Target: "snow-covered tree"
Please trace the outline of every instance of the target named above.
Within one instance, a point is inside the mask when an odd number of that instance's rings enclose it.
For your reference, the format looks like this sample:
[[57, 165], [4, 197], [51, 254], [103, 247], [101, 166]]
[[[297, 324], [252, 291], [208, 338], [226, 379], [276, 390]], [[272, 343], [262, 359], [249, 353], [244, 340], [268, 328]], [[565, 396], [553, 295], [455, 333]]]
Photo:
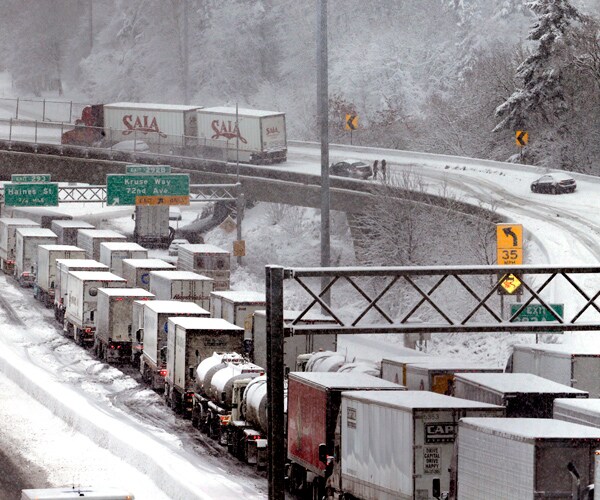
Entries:
[[517, 69], [517, 77], [521, 84], [496, 110], [497, 115], [501, 120], [494, 130], [525, 128], [527, 124], [533, 124], [537, 118], [547, 122], [558, 117], [565, 112], [568, 104], [565, 94], [565, 74], [572, 65], [573, 59], [572, 33], [581, 26], [582, 16], [569, 0], [536, 0], [527, 4], [537, 17], [528, 38], [538, 44], [533, 51]]

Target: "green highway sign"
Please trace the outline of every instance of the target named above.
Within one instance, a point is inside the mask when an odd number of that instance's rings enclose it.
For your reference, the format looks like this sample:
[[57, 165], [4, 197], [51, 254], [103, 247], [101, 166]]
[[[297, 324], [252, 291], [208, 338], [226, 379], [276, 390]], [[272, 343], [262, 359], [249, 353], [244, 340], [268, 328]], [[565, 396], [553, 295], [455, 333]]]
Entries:
[[[529, 304], [519, 315], [514, 321], [517, 322], [553, 322], [557, 320], [555, 318], [547, 307], [540, 304]], [[548, 304], [552, 309], [560, 318], [564, 318], [564, 304]], [[521, 303], [511, 304], [511, 317], [519, 310], [522, 305]]]
[[50, 182], [51, 178], [51, 174], [11, 174], [11, 182], [16, 183], [31, 183]]
[[171, 174], [171, 166], [167, 165], [126, 165], [126, 174]]
[[4, 184], [5, 206], [24, 207], [58, 206], [58, 183], [19, 183], [17, 184], [9, 183]]
[[131, 175], [109, 174], [107, 177], [107, 205], [136, 205], [136, 197], [151, 197], [162, 196], [166, 197], [175, 196], [189, 196], [189, 175], [185, 174], [145, 175]]

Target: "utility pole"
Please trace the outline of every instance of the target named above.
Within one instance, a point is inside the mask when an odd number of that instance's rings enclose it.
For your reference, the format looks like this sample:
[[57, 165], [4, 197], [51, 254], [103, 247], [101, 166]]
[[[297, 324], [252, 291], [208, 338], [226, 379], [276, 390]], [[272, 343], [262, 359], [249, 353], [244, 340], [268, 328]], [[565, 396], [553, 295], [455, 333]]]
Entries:
[[89, 38], [89, 48], [91, 54], [93, 47], [93, 41], [94, 37], [93, 30], [93, 0], [89, 0], [89, 24], [88, 28], [89, 34], [88, 32]]
[[188, 24], [188, 0], [183, 0], [183, 77], [183, 96], [184, 104], [189, 104], [189, 59]]
[[[329, 267], [330, 263], [330, 193], [328, 125], [328, 59], [327, 36], [327, 0], [319, 0], [317, 16], [317, 73], [317, 110], [320, 127], [321, 151], [321, 181], [322, 185], [321, 194], [321, 267]], [[326, 277], [322, 279], [322, 288], [326, 287], [329, 281]], [[329, 302], [328, 295], [324, 299]]]

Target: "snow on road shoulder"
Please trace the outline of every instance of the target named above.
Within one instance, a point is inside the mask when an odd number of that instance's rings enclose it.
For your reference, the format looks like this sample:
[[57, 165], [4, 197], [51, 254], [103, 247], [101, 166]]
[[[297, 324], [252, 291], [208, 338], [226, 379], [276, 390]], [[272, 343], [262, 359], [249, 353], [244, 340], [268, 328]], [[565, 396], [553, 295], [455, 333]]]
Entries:
[[0, 433], [0, 445], [5, 450], [15, 450], [11, 453], [15, 458], [22, 457], [40, 468], [28, 468], [30, 481], [35, 487], [76, 485], [83, 486], [111, 485], [133, 492], [137, 500], [162, 500], [168, 498], [153, 481], [80, 433], [51, 412], [46, 406], [30, 396], [16, 384], [7, 378], [0, 376], [0, 418], [5, 429], [12, 429], [10, 433]]

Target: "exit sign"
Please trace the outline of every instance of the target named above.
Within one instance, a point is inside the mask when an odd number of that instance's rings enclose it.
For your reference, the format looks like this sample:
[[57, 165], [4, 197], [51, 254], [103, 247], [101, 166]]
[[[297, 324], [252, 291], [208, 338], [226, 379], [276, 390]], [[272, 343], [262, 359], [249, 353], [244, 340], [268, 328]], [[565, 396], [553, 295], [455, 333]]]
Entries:
[[189, 187], [189, 175], [183, 174], [147, 175], [129, 175], [109, 174], [107, 177], [107, 201], [108, 205], [137, 205], [137, 199], [143, 200], [154, 199], [154, 197], [160, 197], [164, 198], [173, 197], [188, 197], [190, 192]]
[[24, 207], [58, 206], [58, 183], [7, 183], [4, 187], [5, 206]]
[[[530, 304], [513, 320], [516, 322], [553, 322], [557, 321], [548, 308], [540, 304]], [[549, 304], [553, 311], [562, 319], [564, 316], [564, 304]], [[511, 304], [511, 317], [524, 305], [520, 303]]]
[[50, 182], [51, 178], [51, 174], [11, 174], [11, 182], [16, 183], [31, 183]]
[[126, 165], [126, 174], [171, 174], [171, 166], [167, 165]]

